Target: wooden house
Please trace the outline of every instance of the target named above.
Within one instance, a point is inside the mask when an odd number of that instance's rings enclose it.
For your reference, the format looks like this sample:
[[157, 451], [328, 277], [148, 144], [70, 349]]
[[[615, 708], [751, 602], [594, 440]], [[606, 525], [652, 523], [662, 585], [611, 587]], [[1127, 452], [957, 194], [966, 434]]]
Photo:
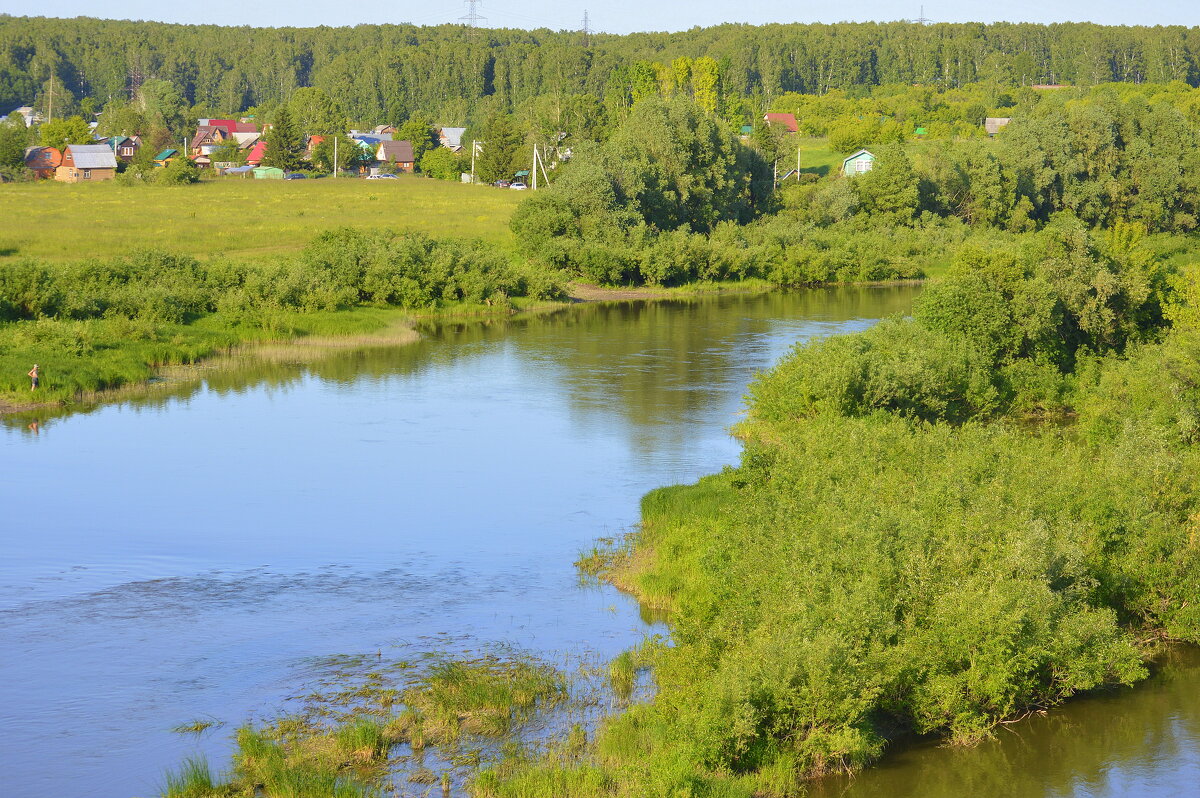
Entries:
[[55, 169], [55, 181], [74, 183], [88, 181], [112, 180], [115, 176], [117, 166], [116, 157], [111, 149], [106, 144], [90, 145], [81, 145], [69, 144], [64, 148], [61, 165]]
[[164, 167], [177, 157], [179, 157], [179, 150], [169, 148], [163, 150], [155, 156], [154, 160], [155, 166]]
[[466, 131], [465, 127], [444, 127], [437, 130], [438, 139], [441, 146], [451, 149], [455, 153], [461, 152], [463, 148], [462, 142], [462, 138]]
[[844, 159], [842, 169], [844, 175], [851, 176], [871, 171], [877, 158], [867, 150], [861, 149]]
[[127, 136], [119, 135], [111, 137], [105, 142], [112, 150], [118, 161], [127, 164], [131, 162], [136, 155], [141, 146], [141, 141], [140, 136]]
[[397, 131], [398, 133], [396, 126], [386, 125], [380, 125], [375, 127], [372, 132], [377, 135], [387, 137], [392, 137]]
[[36, 146], [25, 149], [25, 165], [36, 177], [44, 179], [54, 177], [56, 168], [62, 164], [62, 152], [55, 148], [49, 147]]
[[985, 131], [989, 137], [994, 137], [1000, 130], [1011, 122], [1011, 118], [999, 118], [987, 117], [984, 123]]
[[393, 165], [398, 172], [412, 173], [415, 169], [414, 151], [410, 141], [381, 141], [375, 155], [376, 160], [381, 163]]
[[798, 123], [794, 115], [790, 113], [767, 113], [763, 120], [770, 126], [780, 126], [784, 128], [785, 132], [793, 134], [798, 133]]

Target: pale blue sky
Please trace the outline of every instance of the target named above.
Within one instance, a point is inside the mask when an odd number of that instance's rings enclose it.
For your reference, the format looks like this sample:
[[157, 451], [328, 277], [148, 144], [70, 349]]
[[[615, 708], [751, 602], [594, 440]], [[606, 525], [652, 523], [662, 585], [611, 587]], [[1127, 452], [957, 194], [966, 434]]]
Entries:
[[[808, 3], [761, 0], [734, 3], [729, 0], [693, 0], [683, 3], [614, 0], [481, 0], [477, 9], [491, 27], [578, 29], [586, 8], [594, 30], [621, 33], [652, 30], [678, 30], [727, 22], [790, 22], [883, 21], [918, 17], [922, 1], [866, 0], [855, 3]], [[123, 17], [173, 22], [268, 26], [354, 25], [364, 23], [412, 23], [430, 25], [456, 21], [467, 12], [461, 0], [394, 0], [387, 2], [334, 3], [310, 0], [207, 0], [201, 3], [165, 3], [160, 0], [127, 0], [119, 5]], [[1088, 21], [1105, 24], [1200, 25], [1200, 5], [1194, 0], [1146, 0], [1139, 2], [1060, 0], [1056, 2], [959, 0], [955, 2], [925, 2], [924, 15], [935, 21], [1020, 21], [1037, 22]], [[10, 14], [63, 17], [100, 16], [95, 0], [3, 0], [0, 10]]]

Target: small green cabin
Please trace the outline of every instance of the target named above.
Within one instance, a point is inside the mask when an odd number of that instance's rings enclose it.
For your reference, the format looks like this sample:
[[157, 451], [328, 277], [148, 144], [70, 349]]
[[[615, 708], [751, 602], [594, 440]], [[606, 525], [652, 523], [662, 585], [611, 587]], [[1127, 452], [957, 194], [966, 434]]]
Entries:
[[844, 175], [851, 176], [867, 172], [873, 168], [875, 161], [875, 156], [867, 150], [863, 149], [856, 152], [844, 159], [842, 170]]

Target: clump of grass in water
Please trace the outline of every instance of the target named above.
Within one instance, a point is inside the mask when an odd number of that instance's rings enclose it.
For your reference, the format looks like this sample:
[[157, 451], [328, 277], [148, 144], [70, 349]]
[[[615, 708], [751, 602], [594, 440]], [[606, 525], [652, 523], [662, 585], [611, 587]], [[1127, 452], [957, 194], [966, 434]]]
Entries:
[[627, 701], [631, 698], [635, 684], [637, 670], [632, 652], [626, 650], [612, 660], [609, 666], [608, 674], [610, 684], [615, 694], [623, 701]]
[[197, 719], [175, 727], [171, 731], [178, 734], [200, 734], [212, 728], [222, 726], [222, 722], [211, 720], [203, 720]]
[[206, 758], [201, 756], [187, 758], [177, 771], [168, 771], [165, 777], [165, 784], [161, 792], [162, 798], [210, 798], [217, 795], [229, 794], [228, 790], [214, 778]]
[[446, 659], [435, 663], [415, 685], [404, 692], [403, 699], [409, 711], [397, 718], [397, 724], [406, 731], [406, 739], [422, 745], [453, 743], [464, 731], [486, 737], [501, 737], [527, 718], [537, 706], [550, 707], [567, 699], [566, 679], [551, 666], [524, 659], [505, 660], [493, 656], [473, 661]]

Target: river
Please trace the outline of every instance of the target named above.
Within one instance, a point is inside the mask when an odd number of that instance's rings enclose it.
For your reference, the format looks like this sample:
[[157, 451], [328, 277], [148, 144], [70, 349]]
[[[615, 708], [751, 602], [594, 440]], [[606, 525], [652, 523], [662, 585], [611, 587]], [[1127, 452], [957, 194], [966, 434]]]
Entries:
[[[198, 385], [29, 425], [10, 422], [0, 430], [0, 500], [6, 512], [0, 550], [0, 765], [5, 795], [17, 798], [124, 798], [156, 794], [164, 771], [198, 749], [223, 766], [234, 726], [278, 711], [325, 656], [383, 651], [468, 650], [500, 642], [555, 659], [570, 653], [609, 658], [653, 631], [632, 601], [611, 589], [581, 586], [571, 562], [597, 538], [618, 534], [637, 521], [639, 497], [655, 486], [694, 479], [737, 460], [738, 447], [725, 430], [737, 419], [746, 383], [798, 340], [858, 330], [910, 306], [916, 287], [862, 287], [674, 301], [585, 305], [527, 319], [431, 326], [418, 344], [340, 354], [311, 365], [253, 362], [211, 373]], [[1075, 774], [1028, 782], [1036, 791], [976, 794], [1118, 796], [1124, 784], [1196, 783], [1200, 669], [1194, 659], [1165, 670], [1172, 675], [1112, 699], [1082, 730], [1052, 717], [1013, 727], [1014, 734]], [[972, 771], [1000, 772], [991, 744], [964, 751], [916, 746], [886, 761], [879, 774], [817, 787], [828, 794], [965, 795]], [[1093, 776], [1109, 767], [1105, 740], [1132, 775], [1106, 786]], [[171, 733], [174, 726], [202, 719], [225, 724], [201, 737]], [[1053, 756], [1054, 745], [1069, 746], [1074, 756]], [[963, 789], [934, 793], [938, 780]], [[962, 770], [960, 783], [940, 771]]]

